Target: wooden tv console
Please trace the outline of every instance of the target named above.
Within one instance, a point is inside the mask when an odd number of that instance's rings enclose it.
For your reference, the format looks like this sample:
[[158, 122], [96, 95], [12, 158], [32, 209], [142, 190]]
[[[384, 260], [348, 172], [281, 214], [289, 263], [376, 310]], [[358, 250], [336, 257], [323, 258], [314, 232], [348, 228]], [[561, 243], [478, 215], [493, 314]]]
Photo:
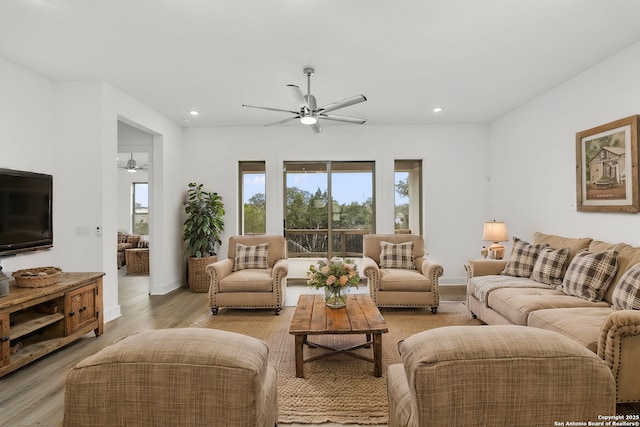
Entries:
[[30, 363], [92, 331], [98, 336], [103, 333], [103, 312], [102, 279], [104, 273], [73, 273], [62, 273], [57, 283], [39, 288], [27, 288], [19, 287], [12, 280], [8, 296], [0, 298], [0, 377]]

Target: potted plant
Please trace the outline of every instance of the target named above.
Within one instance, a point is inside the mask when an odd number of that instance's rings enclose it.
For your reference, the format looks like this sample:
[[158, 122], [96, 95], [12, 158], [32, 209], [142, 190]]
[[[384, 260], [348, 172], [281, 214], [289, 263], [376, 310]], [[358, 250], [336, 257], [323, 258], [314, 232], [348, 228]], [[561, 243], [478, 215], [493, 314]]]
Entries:
[[191, 290], [195, 292], [207, 292], [209, 288], [209, 279], [205, 271], [207, 265], [217, 261], [215, 246], [221, 244], [220, 236], [224, 227], [224, 206], [221, 196], [214, 192], [203, 191], [203, 184], [188, 183], [187, 200], [185, 204], [185, 212], [187, 217], [184, 223], [184, 230], [183, 237], [186, 242], [186, 250], [188, 269], [188, 282]]

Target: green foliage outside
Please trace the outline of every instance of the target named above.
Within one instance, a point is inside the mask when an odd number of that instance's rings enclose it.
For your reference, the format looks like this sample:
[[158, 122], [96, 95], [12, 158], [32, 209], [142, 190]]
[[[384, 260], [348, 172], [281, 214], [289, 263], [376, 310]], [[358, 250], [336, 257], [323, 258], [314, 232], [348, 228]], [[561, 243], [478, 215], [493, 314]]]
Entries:
[[[394, 208], [394, 213], [395, 221], [394, 228], [397, 230], [401, 229], [404, 230], [409, 229], [409, 206], [407, 202], [403, 204], [397, 205]], [[395, 191], [401, 196], [407, 198], [409, 197], [409, 190], [408, 177], [404, 180], [400, 180], [395, 186]]]
[[[319, 189], [312, 193], [295, 187], [287, 187], [286, 204], [287, 208], [286, 217], [286, 229], [291, 230], [321, 230], [317, 233], [310, 233], [292, 234], [287, 236], [295, 252], [302, 251], [319, 252], [328, 251], [328, 244], [326, 231], [329, 227], [328, 208], [328, 193]], [[333, 230], [371, 230], [373, 226], [373, 201], [370, 197], [363, 203], [354, 202], [342, 204], [335, 202], [332, 206], [332, 219], [331, 226]], [[260, 193], [253, 196], [244, 206], [244, 234], [263, 233], [266, 228], [265, 221], [265, 195]]]
[[148, 214], [145, 214], [141, 215], [135, 215], [134, 217], [135, 221], [133, 233], [135, 234], [144, 235], [148, 235], [149, 233]]
[[251, 197], [244, 205], [244, 234], [262, 234], [266, 233], [266, 201], [264, 193], [258, 193]]

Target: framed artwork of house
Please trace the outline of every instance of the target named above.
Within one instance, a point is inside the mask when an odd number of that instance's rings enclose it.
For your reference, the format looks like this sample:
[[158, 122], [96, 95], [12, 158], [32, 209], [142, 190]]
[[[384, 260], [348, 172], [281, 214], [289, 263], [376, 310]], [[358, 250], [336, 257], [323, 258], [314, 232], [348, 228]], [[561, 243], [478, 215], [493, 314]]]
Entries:
[[640, 212], [639, 183], [638, 167], [639, 163], [638, 140], [638, 126], [640, 115], [636, 115], [576, 133], [576, 181], [577, 211], [635, 213]]

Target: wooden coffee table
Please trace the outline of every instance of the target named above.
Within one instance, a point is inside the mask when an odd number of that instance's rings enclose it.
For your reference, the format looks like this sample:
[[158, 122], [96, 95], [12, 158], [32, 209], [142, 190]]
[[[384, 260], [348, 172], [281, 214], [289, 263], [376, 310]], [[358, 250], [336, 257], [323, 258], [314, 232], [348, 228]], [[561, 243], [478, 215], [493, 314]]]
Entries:
[[[333, 309], [326, 306], [324, 295], [300, 295], [298, 302], [290, 327], [289, 333], [295, 336], [295, 351], [296, 377], [304, 377], [303, 363], [309, 362], [342, 353], [374, 363], [374, 376], [378, 377], [382, 376], [382, 333], [389, 332], [383, 317], [371, 298], [368, 294], [352, 294], [347, 297], [346, 308]], [[366, 334], [366, 341], [346, 348], [338, 349], [307, 341], [307, 335], [323, 335], [325, 334]], [[305, 359], [303, 352], [305, 343], [311, 347], [316, 347], [328, 350], [328, 352]], [[373, 359], [353, 352], [353, 350], [373, 346]]]

